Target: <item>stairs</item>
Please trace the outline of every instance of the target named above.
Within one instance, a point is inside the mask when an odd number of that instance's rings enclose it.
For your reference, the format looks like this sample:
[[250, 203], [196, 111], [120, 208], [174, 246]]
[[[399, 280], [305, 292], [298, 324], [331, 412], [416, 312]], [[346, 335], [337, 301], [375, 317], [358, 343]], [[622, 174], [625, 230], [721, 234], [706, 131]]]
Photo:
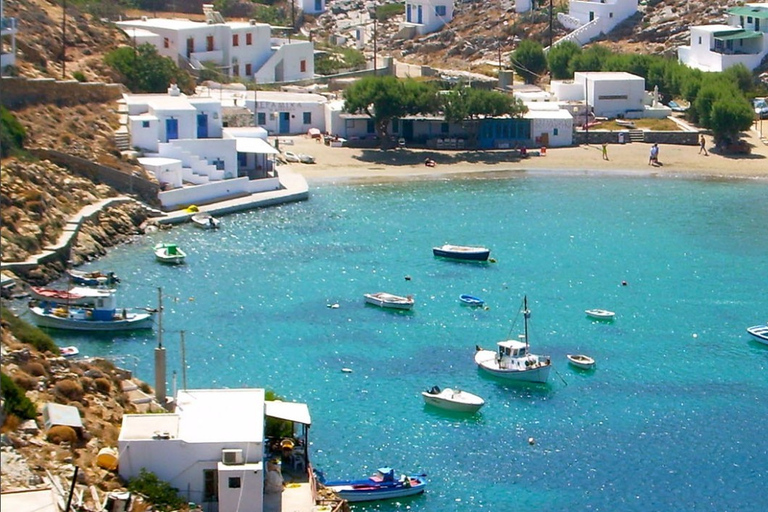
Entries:
[[637, 142], [641, 143], [645, 141], [644, 132], [641, 130], [629, 130], [628, 135], [629, 133], [629, 142]]
[[115, 145], [119, 151], [131, 151], [131, 142], [130, 135], [125, 128], [126, 127], [122, 127], [114, 132]]

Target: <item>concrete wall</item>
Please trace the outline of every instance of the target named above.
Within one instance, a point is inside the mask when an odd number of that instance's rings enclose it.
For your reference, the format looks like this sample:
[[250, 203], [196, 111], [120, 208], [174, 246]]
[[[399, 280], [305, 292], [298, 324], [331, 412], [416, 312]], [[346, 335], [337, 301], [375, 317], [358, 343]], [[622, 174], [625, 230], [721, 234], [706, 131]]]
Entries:
[[[644, 138], [643, 143], [654, 143], [672, 145], [689, 145], [693, 146], [698, 145], [700, 136], [699, 132], [658, 132], [642, 131]], [[600, 144], [604, 142], [611, 144], [615, 144], [619, 142], [619, 133], [628, 133], [617, 131], [601, 131], [590, 131], [588, 135], [588, 140], [590, 144]], [[573, 132], [573, 145], [585, 144], [587, 141], [587, 134], [582, 131]]]
[[92, 103], [108, 103], [121, 99], [125, 90], [122, 84], [93, 83], [72, 81], [58, 81], [54, 79], [32, 79], [12, 77], [2, 77], [0, 84], [2, 91], [0, 95], [0, 104], [12, 110], [24, 105], [43, 104], [54, 104], [58, 106], [67, 106]]

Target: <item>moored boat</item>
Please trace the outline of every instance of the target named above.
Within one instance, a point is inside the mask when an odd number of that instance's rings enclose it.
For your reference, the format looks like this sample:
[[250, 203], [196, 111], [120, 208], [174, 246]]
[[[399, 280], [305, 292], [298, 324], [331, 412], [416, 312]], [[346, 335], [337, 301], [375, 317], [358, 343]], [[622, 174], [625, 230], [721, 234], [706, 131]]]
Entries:
[[157, 260], [162, 263], [173, 264], [180, 264], [184, 263], [186, 257], [186, 253], [174, 243], [159, 243], [154, 246], [154, 252]]
[[147, 312], [136, 313], [124, 308], [120, 309], [116, 307], [116, 295], [112, 293], [109, 297], [97, 298], [93, 308], [78, 306], [72, 306], [43, 301], [29, 306], [29, 310], [38, 326], [67, 330], [86, 331], [110, 331], [152, 329], [154, 321], [153, 313]]
[[60, 304], [77, 305], [91, 305], [99, 298], [107, 297], [115, 292], [114, 289], [105, 288], [75, 287], [65, 290], [34, 286], [30, 286], [30, 295], [33, 299], [41, 301], [55, 302]]
[[747, 332], [757, 339], [760, 343], [768, 344], [768, 324], [764, 325], [758, 325], [747, 328]]
[[471, 295], [465, 294], [461, 294], [459, 299], [462, 303], [471, 306], [483, 306], [486, 302], [482, 299]]
[[446, 244], [439, 247], [433, 247], [433, 252], [434, 256], [452, 259], [471, 261], [487, 261], [490, 253], [490, 249], [483, 247], [466, 246]]
[[342, 498], [350, 502], [360, 502], [405, 497], [424, 492], [427, 482], [424, 478], [425, 475], [402, 475], [397, 479], [392, 468], [385, 467], [377, 470], [375, 474], [368, 478], [355, 480], [340, 480], [323, 482], [324, 486], [332, 490]]
[[485, 350], [477, 345], [474, 360], [480, 369], [494, 376], [507, 380], [538, 383], [546, 383], [551, 367], [551, 357], [533, 354], [529, 350], [529, 331], [528, 324], [530, 317], [530, 312], [527, 305], [527, 297], [524, 297], [522, 308], [524, 321], [524, 334], [519, 335], [518, 340], [506, 340], [497, 342], [497, 351]]
[[376, 292], [378, 293], [364, 294], [365, 302], [371, 304], [384, 308], [408, 310], [412, 309], [415, 302], [413, 296], [409, 295], [404, 297], [384, 292]]
[[62, 347], [60, 348], [60, 352], [61, 356], [66, 357], [73, 357], [78, 355], [79, 353], [79, 349], [75, 346], [65, 346], [67, 347]]
[[571, 355], [573, 354], [566, 354], [570, 364], [582, 369], [593, 369], [595, 366], [595, 360], [587, 355], [581, 354]]
[[114, 272], [90, 271], [80, 271], [68, 268], [67, 273], [71, 281], [75, 284], [83, 286], [104, 286], [102, 285], [112, 286], [120, 282], [120, 279], [116, 276]]
[[615, 312], [603, 309], [588, 309], [584, 311], [586, 315], [594, 319], [603, 320], [612, 320], [615, 316]]
[[438, 386], [434, 386], [428, 390], [421, 393], [426, 404], [450, 411], [473, 413], [477, 412], [485, 403], [481, 397], [458, 389], [450, 388], [445, 388], [441, 390]]
[[191, 217], [191, 221], [198, 227], [205, 229], [216, 229], [220, 227], [220, 220], [214, 217], [210, 214], [205, 212], [201, 212], [196, 214]]

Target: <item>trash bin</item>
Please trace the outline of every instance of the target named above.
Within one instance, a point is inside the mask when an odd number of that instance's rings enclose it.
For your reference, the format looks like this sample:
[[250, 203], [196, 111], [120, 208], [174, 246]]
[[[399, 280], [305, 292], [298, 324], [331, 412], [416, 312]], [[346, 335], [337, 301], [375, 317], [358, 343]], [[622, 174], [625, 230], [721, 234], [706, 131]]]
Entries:
[[621, 144], [625, 144], [627, 140], [628, 136], [628, 132], [622, 131], [618, 133], [618, 143]]

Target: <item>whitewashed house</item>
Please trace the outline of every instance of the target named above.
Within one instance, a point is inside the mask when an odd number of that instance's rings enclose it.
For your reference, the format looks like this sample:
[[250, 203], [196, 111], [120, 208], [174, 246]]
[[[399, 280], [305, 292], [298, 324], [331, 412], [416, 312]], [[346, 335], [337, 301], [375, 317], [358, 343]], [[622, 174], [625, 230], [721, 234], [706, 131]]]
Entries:
[[273, 134], [294, 134], [307, 133], [310, 128], [325, 129], [325, 105], [327, 100], [324, 95], [312, 93], [265, 91], [258, 91], [255, 93], [251, 92], [245, 99], [245, 105], [254, 115], [256, 125], [264, 128]]
[[531, 122], [531, 135], [535, 147], [563, 147], [573, 145], [573, 130], [574, 118], [568, 110], [560, 108], [556, 103], [535, 101], [527, 103], [528, 111], [523, 117]]
[[[227, 22], [207, 3], [204, 7], [206, 22], [179, 19], [151, 18], [123, 21], [116, 23], [138, 42], [152, 43], [161, 55], [171, 58], [182, 67], [190, 66], [197, 70], [205, 69], [206, 65], [213, 66], [220, 72], [232, 78], [240, 78], [265, 83], [296, 81], [313, 79], [314, 73], [314, 48], [312, 43], [307, 41], [289, 41], [285, 39], [272, 38], [270, 25], [253, 21], [243, 22]], [[141, 32], [131, 31], [139, 28]], [[156, 35], [151, 38], [147, 33]]]
[[298, 10], [307, 14], [314, 15], [320, 14], [326, 10], [326, 0], [293, 0], [295, 5]]
[[678, 47], [678, 58], [680, 62], [690, 67], [710, 72], [719, 72], [741, 63], [751, 70], [756, 69], [768, 54], [768, 3], [749, 3], [742, 6], [727, 9], [727, 24], [704, 25], [690, 27], [690, 45]]
[[405, 0], [405, 20], [399, 26], [400, 30], [398, 35], [401, 37], [410, 37], [427, 34], [437, 31], [445, 25], [452, 21], [454, 12], [454, 0]]
[[2, 40], [0, 42], [0, 71], [4, 70], [7, 66], [15, 66], [16, 62], [16, 35], [18, 31], [17, 22], [16, 18], [5, 17], [4, 12], [4, 0], [0, 0], [0, 35]]
[[[119, 475], [126, 480], [137, 477], [144, 468], [174, 488], [188, 501], [199, 505], [208, 512], [262, 512], [270, 501], [264, 487], [275, 476], [268, 462], [269, 445], [265, 430], [267, 416], [291, 422], [299, 432], [292, 438], [299, 449], [292, 450], [292, 462], [302, 473], [308, 473], [308, 431], [311, 420], [306, 404], [265, 401], [264, 389], [180, 390], [175, 398], [175, 412], [159, 414], [124, 414], [119, 439]], [[311, 477], [309, 474], [289, 490], [301, 501], [291, 500], [296, 510], [311, 510], [315, 500]], [[277, 492], [283, 492], [281, 475]]]
[[187, 97], [180, 92], [177, 86], [172, 85], [166, 94], [125, 94], [124, 99], [127, 110], [127, 123], [131, 146], [144, 155], [137, 159], [143, 167], [154, 174], [161, 186], [159, 199], [163, 208], [169, 209], [261, 192], [280, 189], [281, 185], [275, 169], [274, 155], [279, 152], [267, 142], [267, 131], [259, 128], [239, 129], [223, 127], [221, 102], [213, 97]]
[[558, 13], [557, 19], [560, 24], [571, 32], [564, 37], [553, 43], [555, 45], [565, 41], [571, 41], [581, 46], [585, 45], [602, 34], [607, 34], [619, 24], [636, 13], [638, 9], [638, 0], [570, 0], [568, 13]]
[[553, 80], [551, 84], [551, 91], [558, 101], [567, 104], [571, 102], [585, 103], [595, 116], [612, 117], [640, 118], [644, 116], [645, 106], [645, 82], [644, 78], [624, 72], [575, 72], [573, 80]]

